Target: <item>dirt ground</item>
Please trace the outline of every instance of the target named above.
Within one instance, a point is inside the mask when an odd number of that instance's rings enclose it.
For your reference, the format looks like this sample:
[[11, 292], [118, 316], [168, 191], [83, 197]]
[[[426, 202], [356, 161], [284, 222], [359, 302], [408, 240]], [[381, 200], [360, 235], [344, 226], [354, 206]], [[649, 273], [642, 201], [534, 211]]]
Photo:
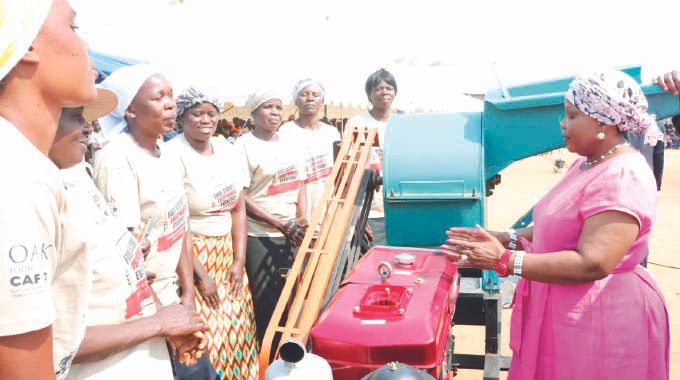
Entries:
[[[648, 268], [656, 280], [665, 297], [670, 319], [671, 350], [670, 361], [670, 379], [680, 379], [680, 268], [680, 246], [677, 235], [680, 224], [677, 220], [680, 216], [680, 150], [666, 150], [664, 174], [657, 212], [657, 219], [653, 229], [650, 247], [650, 263]], [[488, 229], [505, 230], [534, 205], [540, 196], [559, 180], [577, 156], [565, 150], [559, 150], [544, 155], [532, 157], [515, 163], [502, 172], [502, 182], [488, 200]], [[456, 352], [461, 353], [482, 354], [484, 349], [484, 331], [482, 327], [457, 326], [453, 329], [456, 336]], [[510, 356], [511, 352], [508, 346], [510, 310], [503, 310], [502, 325], [502, 354]], [[456, 380], [482, 380], [482, 371], [460, 370]], [[553, 171], [553, 161], [559, 157], [566, 161], [565, 169], [555, 175]]]

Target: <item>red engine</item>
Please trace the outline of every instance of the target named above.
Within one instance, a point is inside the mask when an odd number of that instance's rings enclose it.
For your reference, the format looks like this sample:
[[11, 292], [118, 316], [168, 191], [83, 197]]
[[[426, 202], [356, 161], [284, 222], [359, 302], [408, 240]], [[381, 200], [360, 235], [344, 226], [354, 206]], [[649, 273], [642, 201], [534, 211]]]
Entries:
[[450, 369], [447, 364], [451, 339], [450, 327], [460, 283], [457, 273], [457, 265], [435, 250], [395, 247], [377, 247], [366, 253], [344, 280], [341, 287], [319, 318], [311, 333], [312, 351], [330, 362], [335, 380], [356, 380], [388, 362], [397, 361], [427, 371], [436, 378], [446, 374]]

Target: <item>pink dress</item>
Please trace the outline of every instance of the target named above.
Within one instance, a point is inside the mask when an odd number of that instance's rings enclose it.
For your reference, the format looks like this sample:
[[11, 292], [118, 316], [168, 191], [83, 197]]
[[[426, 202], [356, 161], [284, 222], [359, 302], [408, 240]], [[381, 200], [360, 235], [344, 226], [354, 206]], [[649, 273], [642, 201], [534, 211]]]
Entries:
[[669, 349], [670, 341], [668, 317], [663, 297], [647, 270], [638, 264], [645, 258], [657, 200], [655, 180], [642, 155], [634, 153], [617, 156], [587, 171], [579, 170], [584, 158], [577, 160], [562, 180], [543, 197], [534, 208], [534, 228], [533, 243], [524, 241], [527, 252], [538, 254], [567, 250], [576, 250], [584, 220], [598, 213], [613, 210], [630, 214], [638, 220], [640, 231], [632, 246], [610, 275], [601, 280], [581, 285], [557, 285], [521, 279], [516, 288], [514, 308], [511, 321], [510, 347], [514, 351], [508, 380], [628, 380], [665, 380], [669, 378]]

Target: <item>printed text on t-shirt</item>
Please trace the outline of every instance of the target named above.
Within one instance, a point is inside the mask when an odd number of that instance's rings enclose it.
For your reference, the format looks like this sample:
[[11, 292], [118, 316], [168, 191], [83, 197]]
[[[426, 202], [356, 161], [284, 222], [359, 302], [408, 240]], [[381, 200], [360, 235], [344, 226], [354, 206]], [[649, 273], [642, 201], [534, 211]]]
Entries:
[[164, 231], [170, 231], [159, 238], [157, 245], [157, 251], [159, 252], [167, 250], [174, 246], [174, 244], [180, 240], [186, 230], [186, 224], [187, 210], [186, 199], [180, 196], [176, 203], [166, 214], [166, 218], [164, 224]]
[[326, 154], [319, 154], [312, 157], [307, 160], [308, 174], [307, 183], [313, 183], [328, 177], [331, 173], [332, 169], [332, 163], [330, 163]]
[[54, 244], [39, 243], [30, 245], [17, 244], [9, 248], [7, 255], [6, 267], [9, 273], [9, 284], [10, 291], [13, 297], [20, 297], [28, 295], [37, 295], [49, 290], [49, 286], [51, 279], [48, 275], [51, 270], [49, 259], [54, 256]]
[[225, 186], [221, 189], [213, 194], [212, 210], [209, 212], [214, 215], [218, 215], [225, 211], [233, 209], [236, 205], [238, 198], [238, 194], [234, 188], [233, 183]]
[[118, 240], [117, 249], [123, 262], [125, 263], [126, 267], [125, 275], [128, 287], [131, 293], [126, 300], [126, 313], [125, 318], [128, 319], [141, 313], [143, 309], [153, 304], [151, 290], [148, 284], [144, 267], [144, 259], [140, 244], [135, 239], [131, 233], [126, 231]]
[[267, 192], [267, 196], [271, 196], [280, 194], [296, 190], [299, 188], [299, 176], [297, 166], [292, 164], [277, 171], [275, 175], [274, 179]]

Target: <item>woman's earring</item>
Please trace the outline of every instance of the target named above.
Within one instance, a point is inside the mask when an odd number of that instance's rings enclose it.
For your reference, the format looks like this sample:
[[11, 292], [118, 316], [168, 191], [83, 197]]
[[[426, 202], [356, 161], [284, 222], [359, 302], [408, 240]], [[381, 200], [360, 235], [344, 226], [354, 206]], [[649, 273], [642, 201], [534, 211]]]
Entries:
[[597, 139], [599, 140], [603, 140], [605, 139], [605, 135], [604, 132], [599, 132], [597, 135]]

